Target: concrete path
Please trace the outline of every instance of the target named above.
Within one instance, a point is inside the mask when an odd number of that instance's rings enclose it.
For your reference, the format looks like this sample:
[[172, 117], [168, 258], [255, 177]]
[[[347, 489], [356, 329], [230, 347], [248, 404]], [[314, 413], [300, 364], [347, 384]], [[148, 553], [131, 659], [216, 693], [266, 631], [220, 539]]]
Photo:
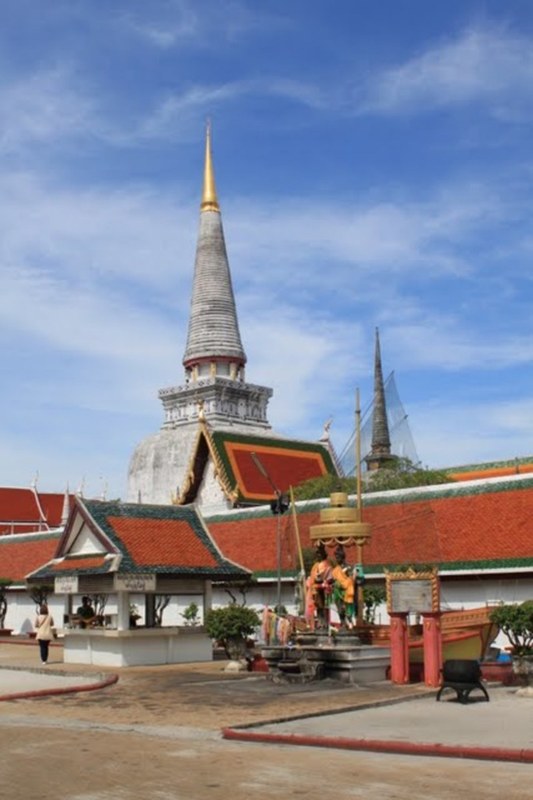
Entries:
[[473, 700], [467, 704], [458, 703], [452, 692], [437, 703], [434, 697], [426, 697], [405, 702], [330, 714], [233, 729], [225, 731], [226, 737], [242, 740], [341, 748], [346, 749], [448, 756], [500, 760], [533, 762], [533, 698], [516, 695], [516, 689], [490, 687], [490, 702]]
[[94, 690], [102, 688], [115, 682], [119, 678], [115, 676], [99, 676], [68, 675], [60, 671], [55, 671], [47, 667], [32, 670], [21, 668], [17, 669], [0, 667], [0, 700], [10, 700]]
[[[276, 686], [262, 674], [224, 674], [224, 663], [218, 662], [109, 670], [88, 666], [62, 664], [62, 646], [53, 644], [49, 666], [41, 668], [35, 644], [15, 646], [0, 641], [0, 701], [67, 694], [74, 699], [77, 692], [91, 692], [91, 705], [83, 703], [83, 713], [95, 724], [137, 724], [163, 726], [169, 733], [177, 726], [200, 727], [221, 731], [225, 739], [418, 755], [436, 755], [533, 763], [533, 697], [519, 697], [515, 688], [489, 686], [490, 702], [476, 700], [477, 692], [465, 706], [457, 702], [453, 693], [446, 693], [440, 703], [435, 702], [435, 692], [420, 686], [395, 687], [387, 682], [362, 687], [341, 685], [325, 681], [299, 686]], [[68, 704], [58, 697], [56, 702], [62, 702], [62, 721], [67, 714], [76, 720], [82, 708], [71, 699]], [[93, 691], [118, 682], [114, 693]], [[41, 720], [46, 709], [39, 703]], [[49, 705], [45, 712], [53, 715], [53, 708]]]
[[9, 640], [1, 640], [0, 645], [0, 701], [74, 693], [99, 689], [112, 684], [118, 680], [118, 675], [111, 673], [102, 673], [91, 668], [86, 670], [78, 665], [72, 671], [63, 662], [63, 649], [61, 643], [52, 642], [48, 665], [40, 664], [38, 647], [35, 641], [25, 641], [13, 643]]

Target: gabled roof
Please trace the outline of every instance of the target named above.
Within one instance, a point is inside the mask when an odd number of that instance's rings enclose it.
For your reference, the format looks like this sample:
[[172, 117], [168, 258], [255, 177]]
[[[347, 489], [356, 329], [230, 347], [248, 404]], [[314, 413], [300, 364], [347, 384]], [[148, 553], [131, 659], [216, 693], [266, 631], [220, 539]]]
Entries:
[[23, 583], [26, 575], [51, 559], [55, 552], [62, 532], [57, 530], [52, 532], [10, 535], [0, 536], [0, 577], [9, 579], [16, 583]]
[[61, 524], [65, 497], [63, 493], [53, 493], [39, 492], [33, 488], [7, 487], [0, 487], [0, 534], [11, 533], [21, 533], [58, 528]]
[[31, 575], [32, 581], [61, 574], [99, 574], [111, 572], [126, 573], [150, 573], [200, 577], [221, 580], [247, 576], [247, 570], [224, 558], [194, 507], [144, 505], [76, 499], [76, 503], [53, 560]]
[[[226, 431], [212, 431], [204, 424], [200, 427], [189, 470], [189, 479], [180, 496], [180, 503], [190, 503], [196, 498], [210, 455], [214, 463], [216, 476], [226, 497], [236, 505], [243, 504], [255, 505], [271, 501], [275, 495], [272, 484], [282, 493], [306, 480], [328, 474], [336, 475], [337, 471], [327, 444], [320, 442], [306, 442], [269, 436], [239, 434]], [[271, 479], [272, 483], [261, 472], [251, 455], [255, 454]]]
[[[395, 566], [413, 563], [437, 564], [442, 571], [516, 570], [533, 571], [533, 477], [521, 476], [513, 479], [448, 485], [364, 495], [363, 520], [372, 524], [372, 538], [364, 549], [365, 570], [370, 573], [381, 572], [385, 566]], [[240, 561], [260, 576], [272, 575], [276, 568], [277, 522], [268, 508], [259, 508], [252, 510], [241, 510], [206, 518], [214, 538], [231, 558], [238, 552]], [[309, 527], [319, 522], [319, 510], [330, 504], [325, 500], [296, 504], [298, 531], [302, 547], [311, 547]], [[282, 571], [287, 574], [298, 570], [296, 536], [288, 514], [283, 518], [281, 530], [282, 554]], [[347, 563], [354, 563], [358, 560], [352, 548], [347, 548]]]

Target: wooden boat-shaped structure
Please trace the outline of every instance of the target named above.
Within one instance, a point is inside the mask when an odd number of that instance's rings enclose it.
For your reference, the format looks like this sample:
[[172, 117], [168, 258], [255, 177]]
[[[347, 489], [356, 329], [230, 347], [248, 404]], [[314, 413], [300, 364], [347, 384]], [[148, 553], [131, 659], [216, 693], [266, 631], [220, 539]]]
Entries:
[[[443, 612], [441, 618], [443, 661], [451, 659], [473, 659], [480, 660], [485, 657], [490, 646], [498, 634], [498, 627], [490, 621], [490, 614], [493, 608], [488, 606], [473, 609]], [[409, 660], [411, 664], [422, 664], [424, 659], [422, 624], [409, 627]], [[363, 641], [372, 644], [386, 644], [390, 639], [390, 626], [367, 626], [360, 634]]]

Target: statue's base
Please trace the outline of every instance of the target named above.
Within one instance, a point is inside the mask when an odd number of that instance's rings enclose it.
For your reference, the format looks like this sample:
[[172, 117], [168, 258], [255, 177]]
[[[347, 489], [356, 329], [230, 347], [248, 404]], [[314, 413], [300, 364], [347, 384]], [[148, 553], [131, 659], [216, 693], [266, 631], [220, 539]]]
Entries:
[[357, 635], [350, 632], [339, 632], [333, 637], [324, 632], [298, 634], [296, 646], [270, 646], [261, 648], [261, 653], [268, 665], [270, 676], [277, 682], [305, 682], [325, 678], [329, 678], [350, 684], [363, 684], [386, 680], [387, 671], [390, 665], [390, 648], [360, 644]]

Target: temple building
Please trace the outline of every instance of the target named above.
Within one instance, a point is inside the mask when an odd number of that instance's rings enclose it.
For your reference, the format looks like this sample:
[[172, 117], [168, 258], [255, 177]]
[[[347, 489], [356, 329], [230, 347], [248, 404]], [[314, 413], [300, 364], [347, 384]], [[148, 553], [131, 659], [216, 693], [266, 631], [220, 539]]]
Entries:
[[[275, 513], [288, 490], [306, 480], [328, 474], [353, 473], [354, 461], [337, 457], [330, 443], [328, 424], [318, 442], [300, 441], [275, 434], [267, 417], [272, 389], [245, 381], [246, 356], [241, 337], [212, 163], [210, 130], [206, 137], [203, 187], [188, 331], [183, 359], [184, 376], [181, 385], [159, 390], [164, 413], [161, 429], [136, 446], [129, 465], [127, 503], [88, 500], [68, 494], [44, 494], [32, 489], [0, 488], [0, 578], [10, 581], [6, 626], [18, 634], [31, 632], [35, 607], [26, 582], [62, 578], [63, 591], [49, 596], [53, 615], [69, 624], [70, 614], [85, 592], [108, 597], [109, 640], [129, 640], [133, 634], [126, 629], [130, 604], [143, 604], [140, 627], [151, 629], [155, 612], [153, 595], [169, 596], [164, 625], [181, 629], [190, 603], [200, 606], [200, 622], [207, 609], [228, 604], [228, 582], [238, 576], [255, 579], [243, 589], [243, 600], [258, 611], [279, 601], [293, 614], [299, 607], [303, 551], [313, 547], [311, 532], [330, 499], [299, 501], [286, 515]], [[440, 571], [442, 609], [473, 609], [502, 601], [517, 602], [533, 597], [533, 456], [520, 459], [448, 468], [450, 483], [362, 494], [363, 521], [373, 529], [361, 559], [354, 546], [346, 552], [347, 563], [362, 566], [369, 585], [383, 585], [385, 571], [405, 564], [434, 565]], [[418, 464], [408, 447], [410, 431], [399, 448], [397, 429], [408, 418], [399, 402], [390, 403], [390, 381], [383, 380], [379, 334], [376, 330], [373, 409], [362, 457], [369, 474], [405, 457]], [[150, 583], [136, 594], [132, 584]], [[355, 458], [351, 443], [348, 456]], [[137, 648], [131, 658], [140, 658]]]
[[281, 437], [273, 432], [267, 416], [268, 403], [272, 394], [272, 388], [245, 382], [246, 355], [242, 343], [213, 167], [209, 126], [206, 137], [203, 188], [187, 340], [183, 358], [184, 380], [182, 385], [161, 389], [159, 395], [164, 411], [164, 420], [160, 430], [142, 441], [136, 448], [130, 462], [128, 478], [128, 498], [130, 502], [163, 504], [196, 502], [201, 509], [217, 510], [265, 502], [304, 480], [328, 473], [338, 474], [339, 468], [327, 433], [319, 442], [303, 442]]

